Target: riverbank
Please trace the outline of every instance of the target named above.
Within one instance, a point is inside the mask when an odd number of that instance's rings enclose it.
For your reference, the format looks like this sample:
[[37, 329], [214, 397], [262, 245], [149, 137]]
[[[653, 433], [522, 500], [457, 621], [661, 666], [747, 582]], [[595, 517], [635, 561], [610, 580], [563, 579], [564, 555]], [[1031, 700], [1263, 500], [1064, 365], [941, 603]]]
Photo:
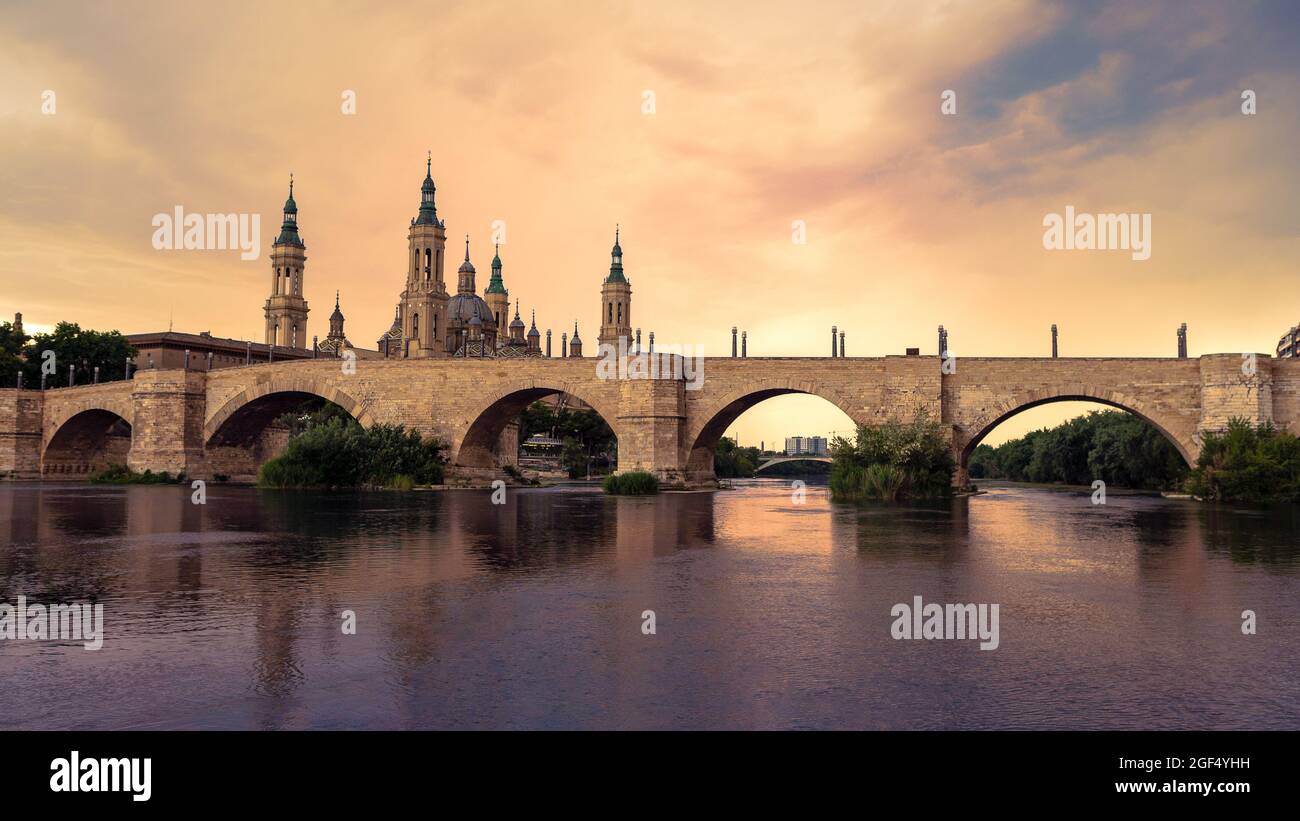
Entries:
[[[1057, 483], [1040, 483], [1003, 480], [980, 479], [972, 481], [972, 485], [979, 490], [1002, 487], [1011, 488], [1044, 490], [1053, 492], [1068, 493], [1091, 494], [1095, 490], [1089, 485], [1080, 485]], [[1106, 485], [1106, 492], [1107, 496], [1131, 496], [1160, 497], [1165, 496], [1165, 492], [1157, 490], [1128, 488]]]

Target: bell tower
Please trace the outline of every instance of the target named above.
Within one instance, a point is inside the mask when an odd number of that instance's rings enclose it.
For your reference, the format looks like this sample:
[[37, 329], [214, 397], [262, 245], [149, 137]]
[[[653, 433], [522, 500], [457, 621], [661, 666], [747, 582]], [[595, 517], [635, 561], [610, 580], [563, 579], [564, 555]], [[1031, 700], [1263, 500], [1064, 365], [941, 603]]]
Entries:
[[405, 358], [445, 356], [446, 307], [449, 298], [444, 282], [445, 224], [437, 218], [435, 200], [436, 187], [431, 176], [431, 152], [426, 167], [426, 176], [421, 187], [421, 199], [418, 214], [411, 222], [408, 237], [408, 275], [405, 289], [401, 295], [402, 340], [398, 356]]
[[630, 283], [624, 276], [622, 261], [622, 251], [619, 239], [619, 229], [616, 225], [616, 236], [611, 255], [611, 265], [609, 274], [603, 282], [601, 292], [601, 322], [598, 342], [600, 346], [611, 345], [617, 350], [620, 337], [630, 340], [632, 332], [630, 312], [631, 304], [631, 290]]
[[511, 327], [508, 314], [509, 304], [508, 290], [504, 286], [502, 274], [502, 262], [499, 255], [499, 245], [496, 246], [496, 253], [491, 264], [491, 276], [489, 284], [484, 293], [484, 298], [492, 312], [497, 326], [497, 337], [498, 343], [507, 339]]
[[303, 296], [303, 278], [305, 263], [305, 246], [298, 233], [296, 202], [293, 195], [293, 178], [290, 174], [289, 195], [284, 206], [281, 232], [272, 245], [271, 262], [273, 273], [271, 293], [264, 306], [266, 344], [301, 349], [308, 349], [307, 318], [309, 307]]

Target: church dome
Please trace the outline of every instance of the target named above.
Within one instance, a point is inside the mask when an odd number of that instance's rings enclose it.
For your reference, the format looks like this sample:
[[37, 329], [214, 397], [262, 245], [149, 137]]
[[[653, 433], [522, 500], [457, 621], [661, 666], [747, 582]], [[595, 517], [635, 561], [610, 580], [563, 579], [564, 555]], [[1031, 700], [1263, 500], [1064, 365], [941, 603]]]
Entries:
[[448, 301], [447, 316], [449, 324], [468, 324], [472, 318], [476, 317], [482, 322], [488, 324], [495, 324], [495, 319], [491, 310], [485, 301], [479, 296], [475, 294], [457, 294]]

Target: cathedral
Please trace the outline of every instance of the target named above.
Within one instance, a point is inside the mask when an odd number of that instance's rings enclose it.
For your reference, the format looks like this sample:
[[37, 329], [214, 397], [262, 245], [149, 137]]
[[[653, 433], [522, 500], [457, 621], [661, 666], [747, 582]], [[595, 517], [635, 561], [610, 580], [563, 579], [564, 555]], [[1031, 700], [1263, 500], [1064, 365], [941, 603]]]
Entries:
[[[437, 215], [430, 157], [427, 162], [418, 211], [409, 226], [406, 281], [396, 306], [392, 325], [377, 341], [377, 350], [358, 349], [346, 338], [338, 291], [326, 339], [307, 338], [308, 305], [302, 294], [307, 249], [299, 232], [297, 207], [291, 178], [280, 231], [272, 246], [273, 289], [264, 306], [266, 346], [289, 350], [289, 356], [342, 356], [350, 350], [360, 358], [507, 358], [552, 356], [550, 330], [546, 330], [544, 347], [534, 311], [526, 333], [517, 298], [512, 308], [504, 280], [499, 245], [494, 247], [490, 279], [481, 296], [478, 291], [469, 235], [465, 237], [464, 257], [459, 266], [455, 294], [449, 293], [444, 276], [446, 241], [445, 223]], [[599, 343], [617, 346], [621, 337], [631, 344], [631, 282], [624, 276], [619, 231], [616, 227], [609, 274], [602, 282]], [[561, 334], [560, 357], [582, 357], [583, 351], [576, 321], [572, 336]]]

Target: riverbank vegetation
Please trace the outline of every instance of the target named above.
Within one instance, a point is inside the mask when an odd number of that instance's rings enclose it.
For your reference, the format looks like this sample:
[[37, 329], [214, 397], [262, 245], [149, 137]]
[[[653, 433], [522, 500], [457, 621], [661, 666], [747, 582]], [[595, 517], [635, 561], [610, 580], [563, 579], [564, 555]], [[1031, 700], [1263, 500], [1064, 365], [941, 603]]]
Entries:
[[892, 420], [880, 426], [858, 426], [854, 442], [837, 436], [831, 444], [832, 460], [829, 484], [833, 501], [846, 501], [918, 499], [939, 498], [952, 495], [951, 485], [956, 466], [939, 423], [922, 415], [911, 422]]
[[88, 481], [94, 484], [170, 484], [184, 481], [184, 476], [174, 476], [166, 471], [154, 473], [150, 470], [146, 470], [142, 473], [131, 470], [128, 466], [120, 464], [112, 464], [89, 476]]
[[651, 473], [643, 471], [632, 471], [630, 472], [606, 476], [602, 483], [602, 487], [605, 492], [614, 495], [652, 495], [659, 492], [659, 480]]
[[343, 410], [331, 403], [280, 417], [290, 430], [288, 445], [281, 455], [266, 462], [259, 471], [258, 486], [268, 488], [304, 488], [384, 487], [408, 490], [416, 485], [441, 484], [445, 463], [444, 444], [398, 425], [380, 425], [364, 428]]
[[1187, 465], [1174, 447], [1162, 433], [1139, 417], [1121, 411], [1095, 411], [1050, 428], [1034, 431], [995, 447], [980, 444], [967, 460], [970, 479], [1002, 479], [1011, 481], [1089, 485], [1097, 479], [1118, 487], [1173, 490], [1181, 487], [1188, 474]]
[[1186, 483], [1187, 492], [1206, 500], [1235, 502], [1300, 502], [1300, 438], [1267, 424], [1256, 427], [1241, 419], [1232, 419], [1224, 432], [1205, 432], [1200, 456]]

